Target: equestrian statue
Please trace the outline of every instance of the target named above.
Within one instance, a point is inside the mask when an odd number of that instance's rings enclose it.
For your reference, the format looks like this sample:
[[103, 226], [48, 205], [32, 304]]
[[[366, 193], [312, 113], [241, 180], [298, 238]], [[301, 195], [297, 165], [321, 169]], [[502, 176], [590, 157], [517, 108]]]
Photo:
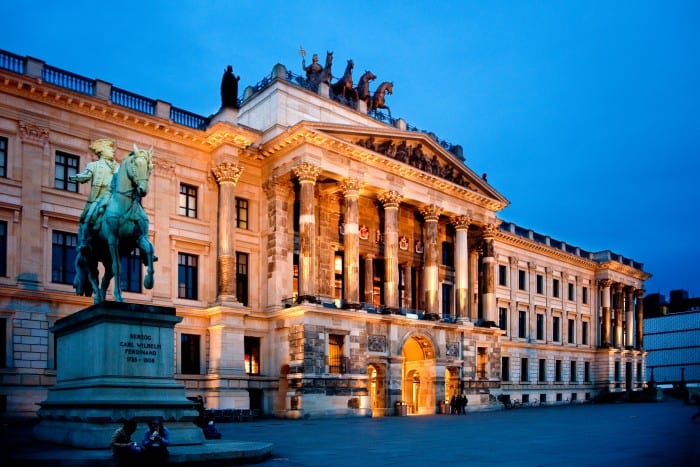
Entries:
[[[149, 221], [140, 200], [148, 194], [150, 177], [153, 171], [153, 149], [143, 150], [134, 145], [133, 150], [120, 165], [114, 160], [115, 141], [108, 139], [101, 139], [93, 142], [89, 147], [100, 159], [88, 164], [84, 172], [71, 177], [72, 181], [83, 183], [92, 181], [91, 192], [80, 219], [78, 238], [78, 249], [75, 262], [76, 274], [73, 285], [78, 296], [93, 296], [94, 303], [104, 302], [110, 281], [114, 278], [113, 293], [115, 301], [122, 302], [121, 277], [121, 256], [128, 256], [135, 248], [139, 249], [140, 259], [146, 270], [143, 284], [146, 289], [152, 289], [154, 284], [154, 263], [157, 259], [153, 246], [148, 238]], [[104, 266], [104, 273], [99, 283], [98, 262]]]
[[379, 109], [386, 109], [389, 113], [389, 117], [391, 114], [389, 107], [385, 105], [385, 94], [392, 94], [393, 90], [393, 82], [382, 82], [376, 90], [374, 94], [370, 99], [368, 103], [368, 112], [375, 111]]
[[357, 101], [358, 99], [357, 91], [353, 86], [352, 71], [354, 67], [354, 63], [352, 59], [347, 61], [347, 65], [343, 76], [335, 83], [331, 85], [333, 99], [347, 101]]

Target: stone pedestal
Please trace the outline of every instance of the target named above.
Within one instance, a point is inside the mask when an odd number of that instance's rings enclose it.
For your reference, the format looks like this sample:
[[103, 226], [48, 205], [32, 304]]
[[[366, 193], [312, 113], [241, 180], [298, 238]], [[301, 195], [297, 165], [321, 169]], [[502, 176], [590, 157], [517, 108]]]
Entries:
[[177, 316], [174, 308], [110, 302], [106, 302], [89, 307], [57, 321], [51, 331], [55, 334], [57, 353], [57, 383], [50, 390], [38, 413], [41, 422], [34, 429], [34, 438], [82, 448], [100, 449], [109, 447], [113, 432], [125, 419], [135, 419], [139, 425], [133, 439], [139, 442], [149, 420], [161, 416], [170, 432], [172, 445], [201, 444], [203, 440], [202, 432], [193, 422], [198, 414], [192, 402], [186, 398], [184, 386], [174, 380], [174, 325], [183, 319]]

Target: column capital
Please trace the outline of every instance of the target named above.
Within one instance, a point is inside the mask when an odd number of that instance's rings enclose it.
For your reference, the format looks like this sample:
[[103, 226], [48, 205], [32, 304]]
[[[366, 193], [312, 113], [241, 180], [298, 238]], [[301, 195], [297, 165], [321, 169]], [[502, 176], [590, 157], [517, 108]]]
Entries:
[[443, 209], [433, 204], [429, 205], [425, 205], [420, 208], [420, 212], [423, 216], [426, 221], [438, 221], [440, 215]]
[[29, 122], [20, 120], [18, 123], [20, 140], [24, 142], [34, 143], [41, 146], [48, 144], [50, 133], [49, 129]]
[[615, 283], [614, 288], [615, 291], [619, 293], [621, 293], [625, 287], [624, 284], [620, 283]]
[[305, 161], [300, 164], [294, 168], [294, 174], [298, 177], [300, 182], [308, 182], [315, 183], [318, 176], [320, 174], [321, 168], [318, 166]]
[[483, 227], [482, 232], [482, 236], [485, 240], [486, 239], [488, 238], [493, 239], [496, 235], [498, 228], [495, 224], [488, 224]]
[[218, 184], [227, 183], [232, 183], [236, 185], [240, 176], [243, 172], [243, 167], [231, 162], [223, 162], [213, 167], [212, 172]]
[[467, 229], [471, 223], [471, 217], [468, 215], [458, 215], [450, 218], [450, 223], [454, 226], [456, 230], [460, 230]]
[[385, 209], [395, 207], [397, 209], [403, 197], [404, 196], [395, 191], [391, 190], [378, 194], [378, 200], [383, 204]]
[[646, 291], [643, 289], [635, 289], [634, 293], [637, 299], [642, 299]]
[[604, 280], [599, 280], [598, 283], [601, 287], [606, 288], [610, 288], [614, 283], [614, 281], [610, 279], [602, 279]]
[[344, 196], [359, 196], [359, 191], [364, 185], [364, 181], [358, 178], [348, 177], [337, 183], [342, 191]]

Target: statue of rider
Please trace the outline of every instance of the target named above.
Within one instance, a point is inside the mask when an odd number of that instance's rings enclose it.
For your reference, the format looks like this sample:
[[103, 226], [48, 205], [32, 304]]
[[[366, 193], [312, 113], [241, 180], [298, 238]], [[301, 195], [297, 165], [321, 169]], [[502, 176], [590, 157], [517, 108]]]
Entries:
[[305, 57], [302, 55], [302, 67], [306, 73], [307, 81], [316, 87], [320, 82], [321, 78], [321, 74], [323, 71], [323, 67], [319, 63], [319, 59], [318, 54], [313, 54], [312, 59], [312, 63], [306, 67]]
[[91, 189], [86, 203], [80, 218], [79, 235], [79, 251], [82, 251], [88, 247], [94, 230], [105, 209], [111, 195], [111, 182], [113, 175], [119, 170], [119, 163], [114, 159], [116, 142], [112, 139], [104, 138], [93, 141], [88, 147], [99, 159], [88, 164], [83, 172], [69, 177], [70, 181], [81, 183], [91, 181]]

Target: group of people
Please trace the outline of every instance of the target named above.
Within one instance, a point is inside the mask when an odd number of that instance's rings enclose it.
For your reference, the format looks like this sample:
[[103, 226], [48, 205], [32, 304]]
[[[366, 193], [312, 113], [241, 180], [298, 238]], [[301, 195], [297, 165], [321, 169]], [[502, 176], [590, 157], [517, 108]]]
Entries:
[[450, 413], [453, 415], [458, 414], [462, 414], [466, 415], [466, 407], [468, 403], [468, 397], [464, 394], [454, 394], [450, 401]]
[[161, 419], [155, 419], [148, 423], [148, 428], [144, 433], [141, 443], [134, 442], [131, 437], [135, 433], [137, 426], [136, 420], [128, 420], [124, 422], [122, 427], [116, 430], [112, 436], [111, 445], [114, 457], [122, 461], [131, 461], [141, 457], [145, 460], [158, 462], [163, 461], [168, 457], [169, 453], [167, 448], [170, 443], [170, 436], [169, 431], [163, 424]]

